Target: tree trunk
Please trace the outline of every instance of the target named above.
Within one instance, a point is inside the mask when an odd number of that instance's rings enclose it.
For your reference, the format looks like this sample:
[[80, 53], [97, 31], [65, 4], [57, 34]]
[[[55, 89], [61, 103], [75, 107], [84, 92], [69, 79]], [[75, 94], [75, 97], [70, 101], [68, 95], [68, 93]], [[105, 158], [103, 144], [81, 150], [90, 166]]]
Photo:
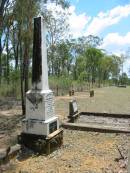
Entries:
[[25, 100], [24, 87], [24, 72], [23, 68], [24, 70], [23, 65], [22, 51], [22, 46], [20, 42], [20, 73], [21, 79], [20, 77], [21, 81], [21, 94], [22, 108], [22, 113], [24, 116], [26, 111], [25, 108]]
[[18, 52], [19, 48], [19, 44], [17, 44], [16, 52], [15, 57], [15, 70], [19, 69], [18, 68], [18, 58], [19, 50]]
[[9, 28], [7, 29], [8, 31], [7, 32], [7, 36], [6, 49], [7, 54], [6, 61], [6, 76], [7, 84], [9, 84], [9, 74], [10, 70], [9, 69]]
[[27, 45], [25, 46], [24, 57], [24, 71], [25, 85], [25, 91], [24, 89], [25, 93], [27, 92], [29, 87], [28, 88], [29, 79], [28, 81], [29, 75], [28, 76], [29, 70], [29, 49]]
[[17, 34], [18, 39], [16, 42], [15, 36], [16, 32], [14, 26], [13, 28], [13, 49], [14, 53], [15, 65], [15, 70], [19, 69], [18, 68], [18, 64], [19, 52], [19, 34], [20, 34], [18, 30], [18, 36]]
[[1, 36], [0, 38], [0, 84], [1, 86], [2, 74], [2, 58], [1, 60], [2, 56], [2, 49], [1, 40]]

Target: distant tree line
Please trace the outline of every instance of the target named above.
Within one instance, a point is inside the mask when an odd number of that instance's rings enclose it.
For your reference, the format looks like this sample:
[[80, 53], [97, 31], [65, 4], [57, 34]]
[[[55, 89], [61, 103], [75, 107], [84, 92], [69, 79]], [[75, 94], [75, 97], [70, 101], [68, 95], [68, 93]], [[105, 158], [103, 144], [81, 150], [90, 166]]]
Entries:
[[47, 24], [48, 29], [47, 42], [48, 66], [48, 70], [49, 76], [54, 76], [58, 78], [63, 77], [71, 78], [71, 80], [76, 80], [81, 82], [85, 81], [92, 84], [92, 85], [96, 82], [99, 86], [104, 82], [112, 78], [115, 83], [121, 81], [126, 82], [127, 76], [126, 74], [120, 75], [120, 71], [122, 64], [122, 58], [115, 55], [109, 55], [103, 50], [99, 48], [102, 43], [102, 39], [97, 36], [90, 35], [85, 37], [74, 39], [69, 34], [69, 24], [67, 23], [69, 15], [69, 12], [67, 12], [69, 5], [68, 1], [64, 0], [52, 0], [53, 4], [60, 7], [63, 10], [59, 11], [55, 10], [55, 16], [53, 10], [46, 10], [45, 5], [49, 2], [46, 0], [2, 0], [0, 6], [0, 87], [3, 87], [3, 84], [9, 85], [13, 84], [14, 91], [17, 87], [18, 83], [20, 83], [21, 97], [22, 101], [23, 115], [25, 112], [25, 94], [29, 87], [29, 80], [31, 76], [32, 49], [33, 45], [33, 18], [41, 14], [42, 14]]

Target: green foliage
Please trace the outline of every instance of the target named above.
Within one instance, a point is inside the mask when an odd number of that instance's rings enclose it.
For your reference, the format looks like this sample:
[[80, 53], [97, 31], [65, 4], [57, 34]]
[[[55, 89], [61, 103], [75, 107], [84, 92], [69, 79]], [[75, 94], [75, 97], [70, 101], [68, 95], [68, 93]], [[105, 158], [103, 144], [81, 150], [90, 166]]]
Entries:
[[64, 88], [62, 89], [68, 90], [68, 88], [70, 88], [72, 84], [72, 82], [71, 78], [63, 76], [59, 77], [60, 78], [56, 77], [49, 77], [49, 80], [50, 88], [56, 88], [58, 86], [60, 88]]
[[20, 81], [20, 71], [18, 69], [14, 70], [16, 69], [12, 69], [12, 71], [10, 73], [10, 80], [17, 85], [17, 82]]
[[129, 81], [128, 77], [126, 73], [121, 73], [123, 74], [119, 76], [119, 84], [123, 85], [127, 85], [129, 82]]
[[0, 96], [3, 97], [11, 97], [20, 98], [20, 71], [18, 70], [14, 70], [10, 68], [11, 70], [10, 69], [10, 74], [9, 78], [10, 84], [8, 85], [6, 81], [5, 83], [6, 79], [7, 78], [3, 78], [3, 82], [0, 87]]
[[14, 86], [14, 83], [12, 83], [9, 85], [6, 84], [8, 83], [2, 83], [0, 87], [0, 95], [1, 99], [3, 97], [15, 97], [16, 99], [20, 99], [20, 94], [21, 96], [20, 89], [20, 82], [17, 82]]
[[83, 81], [87, 81], [87, 73], [88, 72], [84, 71], [83, 72], [82, 71], [78, 77], [78, 80], [81, 84]]
[[31, 65], [33, 42], [33, 18], [37, 16], [41, 12], [47, 23], [48, 31], [47, 38], [47, 42], [48, 50], [47, 48], [48, 59], [49, 79], [50, 85], [52, 89], [59, 87], [68, 92], [68, 89], [72, 87], [73, 83], [77, 87], [81, 87], [84, 85], [95, 85], [97, 82], [99, 87], [103, 84], [108, 82], [113, 83], [128, 83], [128, 78], [126, 74], [120, 75], [120, 71], [123, 71], [123, 63], [126, 57], [122, 56], [120, 57], [113, 55], [109, 55], [104, 51], [98, 48], [102, 43], [102, 39], [97, 36], [90, 35], [86, 37], [80, 37], [76, 39], [71, 39], [69, 32], [69, 26], [68, 21], [69, 13], [66, 11], [69, 6], [68, 1], [64, 0], [50, 1], [57, 5], [62, 7], [61, 11], [57, 10], [52, 11], [50, 10], [48, 11], [44, 9], [41, 11], [40, 5], [44, 3], [48, 3], [48, 0], [40, 0], [36, 1], [32, 0], [12, 0], [6, 8], [6, 13], [2, 13], [5, 15], [2, 22], [2, 26], [0, 30], [0, 37], [3, 41], [2, 50], [5, 46], [6, 54], [0, 54], [0, 83], [3, 82], [0, 87], [0, 95], [7, 96], [11, 96], [20, 97], [20, 91], [22, 100], [24, 101], [25, 93], [28, 89], [28, 85], [31, 84]]

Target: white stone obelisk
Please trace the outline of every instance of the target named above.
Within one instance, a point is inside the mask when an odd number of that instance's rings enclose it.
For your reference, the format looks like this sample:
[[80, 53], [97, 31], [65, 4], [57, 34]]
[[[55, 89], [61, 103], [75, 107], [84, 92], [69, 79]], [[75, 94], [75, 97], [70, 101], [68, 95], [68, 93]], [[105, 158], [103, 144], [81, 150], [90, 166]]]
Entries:
[[42, 17], [36, 17], [38, 18], [34, 18], [34, 29], [33, 48], [33, 52], [32, 73], [32, 89], [27, 92], [26, 95], [26, 117], [23, 121], [23, 132], [25, 133], [38, 135], [42, 135], [46, 136], [58, 129], [59, 129], [59, 122], [58, 117], [55, 116], [54, 105], [54, 99], [53, 92], [49, 89], [48, 80], [48, 73], [47, 58], [46, 37], [46, 28], [45, 23]]
[[33, 51], [33, 66], [32, 77], [32, 81], [33, 89], [44, 90], [49, 90], [48, 81], [48, 74], [47, 57], [46, 39], [46, 24], [43, 19], [44, 18], [40, 17], [34, 19], [34, 34]]

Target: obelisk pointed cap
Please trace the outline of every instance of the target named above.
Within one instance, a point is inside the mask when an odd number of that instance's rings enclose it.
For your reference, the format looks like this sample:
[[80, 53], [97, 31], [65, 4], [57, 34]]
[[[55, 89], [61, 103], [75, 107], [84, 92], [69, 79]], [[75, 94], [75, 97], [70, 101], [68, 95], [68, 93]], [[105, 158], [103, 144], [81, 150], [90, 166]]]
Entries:
[[33, 89], [43, 90], [47, 90], [49, 89], [48, 82], [48, 73], [47, 60], [47, 56], [46, 39], [46, 26], [45, 21], [44, 21], [42, 16], [41, 16], [34, 18], [34, 26], [33, 49], [33, 53], [32, 70], [32, 81]]

